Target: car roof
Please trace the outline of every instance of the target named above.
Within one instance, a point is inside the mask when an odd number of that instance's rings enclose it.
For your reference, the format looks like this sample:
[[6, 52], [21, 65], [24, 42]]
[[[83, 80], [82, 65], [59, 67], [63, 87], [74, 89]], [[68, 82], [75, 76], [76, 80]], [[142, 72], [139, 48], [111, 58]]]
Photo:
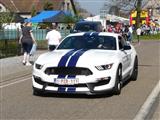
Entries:
[[80, 24], [78, 23], [83, 23], [86, 24], [84, 23], [88, 24], [101, 23], [100, 21], [80, 21], [76, 23]]
[[96, 33], [98, 36], [109, 36], [118, 37], [120, 34], [108, 32], [81, 32], [79, 33], [74, 33], [67, 35], [70, 36], [82, 36], [86, 34], [91, 35]]

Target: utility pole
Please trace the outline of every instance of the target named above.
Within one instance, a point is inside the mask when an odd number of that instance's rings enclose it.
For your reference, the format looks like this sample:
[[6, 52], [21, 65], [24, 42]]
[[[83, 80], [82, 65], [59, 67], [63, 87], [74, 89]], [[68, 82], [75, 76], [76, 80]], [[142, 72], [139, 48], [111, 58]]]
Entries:
[[142, 3], [142, 0], [137, 0], [136, 10], [137, 12], [136, 24], [136, 28], [140, 27], [140, 16]]
[[78, 16], [76, 8], [73, 0], [70, 0], [73, 10], [75, 15]]

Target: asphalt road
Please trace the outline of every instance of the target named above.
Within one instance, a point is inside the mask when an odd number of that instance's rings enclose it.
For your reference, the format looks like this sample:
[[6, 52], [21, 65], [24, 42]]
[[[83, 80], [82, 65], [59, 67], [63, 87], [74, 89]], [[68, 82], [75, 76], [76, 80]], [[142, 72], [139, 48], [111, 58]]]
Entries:
[[[43, 97], [37, 96], [32, 96], [32, 89], [31, 76], [32, 68], [30, 67], [21, 65], [21, 61], [22, 57], [9, 58], [5, 60], [0, 60], [1, 73], [0, 90], [0, 117], [1, 120], [62, 120], [79, 120], [77, 119], [86, 120], [130, 120], [134, 119], [134, 118], [141, 107], [154, 87], [158, 82], [160, 78], [160, 61], [159, 63], [160, 57], [160, 41], [142, 41], [140, 45], [134, 43], [136, 47], [138, 53], [139, 61], [139, 75], [137, 81], [132, 81], [125, 85], [122, 90], [121, 94], [118, 96], [109, 94], [100, 96], [73, 95], [67, 95], [49, 94]], [[154, 115], [154, 119], [158, 120], [157, 113]], [[33, 60], [37, 59], [35, 57]]]

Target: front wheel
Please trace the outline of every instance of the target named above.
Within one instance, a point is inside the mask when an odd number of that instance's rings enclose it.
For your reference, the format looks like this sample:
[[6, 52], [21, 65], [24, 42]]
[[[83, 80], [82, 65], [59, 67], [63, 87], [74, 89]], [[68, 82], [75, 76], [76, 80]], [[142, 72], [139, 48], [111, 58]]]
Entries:
[[134, 63], [133, 70], [131, 75], [130, 80], [136, 81], [138, 76], [138, 58], [136, 56]]
[[116, 79], [114, 89], [114, 93], [115, 95], [119, 95], [121, 93], [122, 83], [122, 68], [119, 66], [116, 73]]

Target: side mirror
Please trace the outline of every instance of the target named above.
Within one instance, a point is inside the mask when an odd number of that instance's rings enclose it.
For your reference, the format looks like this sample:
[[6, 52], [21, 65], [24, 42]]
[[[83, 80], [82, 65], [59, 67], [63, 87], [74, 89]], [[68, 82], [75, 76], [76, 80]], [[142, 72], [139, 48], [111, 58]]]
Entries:
[[131, 46], [127, 45], [125, 45], [124, 48], [124, 50], [130, 50], [131, 48]]

